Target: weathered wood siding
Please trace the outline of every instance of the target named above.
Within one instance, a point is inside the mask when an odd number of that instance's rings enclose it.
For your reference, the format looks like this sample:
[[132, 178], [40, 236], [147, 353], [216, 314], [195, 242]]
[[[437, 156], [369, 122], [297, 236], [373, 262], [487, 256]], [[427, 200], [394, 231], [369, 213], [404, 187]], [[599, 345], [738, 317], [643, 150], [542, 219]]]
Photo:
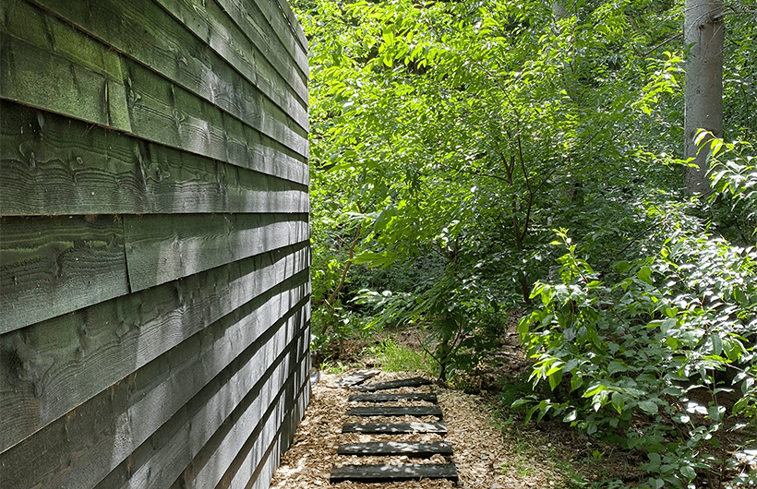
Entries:
[[306, 40], [285, 0], [1, 0], [0, 17], [0, 488], [266, 488], [282, 451], [287, 448], [309, 399], [309, 326], [308, 117]]

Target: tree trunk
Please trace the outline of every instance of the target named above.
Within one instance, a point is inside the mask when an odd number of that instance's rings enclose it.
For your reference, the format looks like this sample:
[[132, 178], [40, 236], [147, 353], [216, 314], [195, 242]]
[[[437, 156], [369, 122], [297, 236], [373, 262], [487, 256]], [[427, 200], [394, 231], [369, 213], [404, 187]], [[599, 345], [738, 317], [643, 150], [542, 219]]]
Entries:
[[697, 156], [697, 147], [693, 140], [698, 129], [706, 129], [718, 137], [723, 137], [722, 109], [723, 81], [722, 83], [723, 59], [722, 51], [724, 38], [723, 9], [723, 0], [685, 0], [684, 39], [685, 46], [690, 48], [686, 61], [684, 133], [684, 158], [695, 158], [693, 162], [700, 168], [685, 167], [684, 172], [684, 183], [688, 193], [706, 196], [712, 191], [706, 173], [708, 169], [706, 161], [707, 150]]

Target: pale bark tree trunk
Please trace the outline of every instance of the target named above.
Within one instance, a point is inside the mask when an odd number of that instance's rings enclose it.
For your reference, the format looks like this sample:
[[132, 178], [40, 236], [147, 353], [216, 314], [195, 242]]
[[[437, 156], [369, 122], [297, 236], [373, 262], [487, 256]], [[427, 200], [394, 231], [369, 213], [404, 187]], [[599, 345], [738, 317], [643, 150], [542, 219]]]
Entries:
[[684, 168], [684, 183], [687, 191], [691, 194], [707, 195], [712, 191], [707, 176], [706, 150], [697, 156], [697, 147], [693, 140], [698, 129], [702, 128], [711, 132], [718, 137], [723, 137], [722, 109], [723, 84], [722, 80], [723, 62], [722, 48], [724, 39], [723, 0], [685, 0], [684, 39], [685, 46], [690, 47], [686, 62], [685, 92], [684, 151], [684, 158], [695, 158], [694, 162], [699, 168]]

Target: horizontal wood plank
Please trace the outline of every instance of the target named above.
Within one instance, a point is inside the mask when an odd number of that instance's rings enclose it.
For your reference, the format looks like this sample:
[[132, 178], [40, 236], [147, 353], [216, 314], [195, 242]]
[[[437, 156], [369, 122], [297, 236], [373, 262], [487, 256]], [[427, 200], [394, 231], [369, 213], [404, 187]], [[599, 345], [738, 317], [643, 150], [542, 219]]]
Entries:
[[447, 430], [446, 425], [442, 422], [431, 423], [415, 422], [407, 423], [347, 423], [343, 425], [342, 433], [390, 434], [427, 433], [447, 434]]
[[[278, 8], [280, 4], [266, 0], [251, 1], [247, 0], [216, 0], [219, 4], [256, 46], [262, 46], [261, 51], [272, 64], [276, 65], [279, 72], [293, 78], [297, 77], [307, 80], [309, 73], [309, 65], [306, 49], [297, 41], [295, 32], [300, 29], [299, 24], [295, 22], [293, 28], [284, 12]], [[307, 102], [307, 97], [302, 100]]]
[[446, 442], [377, 442], [345, 444], [339, 446], [337, 452], [338, 455], [350, 456], [354, 455], [359, 456], [389, 456], [406, 455], [411, 457], [428, 458], [437, 454], [445, 456], [451, 456], [453, 452], [450, 444]]
[[[201, 390], [205, 391], [204, 403], [195, 398], [193, 402], [197, 405], [209, 404], [211, 411], [196, 421], [190, 434], [194, 437], [187, 448], [203, 446], [201, 437], [209, 437], [214, 431], [203, 432], [212, 424], [220, 425], [234, 406], [227, 399], [242, 399], [251, 389], [267, 366], [260, 367], [276, 349], [286, 347], [286, 341], [281, 340], [282, 336], [295, 337], [295, 331], [302, 331], [302, 310], [306, 302], [300, 301], [281, 319], [277, 319], [267, 327], [253, 327], [256, 317], [265, 311], [257, 309], [240, 322], [230, 325], [222, 321], [191, 338], [167, 353], [43, 429], [39, 434], [0, 454], [0, 463], [4, 464], [3, 483], [15, 487], [94, 487], [139, 446], [179, 413]], [[66, 458], [50, 457], [50, 453], [74, 453], [76, 463], [69, 467]], [[247, 339], [248, 345], [228, 344], [232, 338]], [[244, 333], [257, 329], [256, 333], [244, 338]], [[181, 464], [174, 477], [184, 468]], [[35, 471], [25, 470], [34, 465]]]
[[371, 402], [375, 403], [392, 402], [403, 400], [412, 401], [422, 401], [436, 403], [437, 401], [437, 395], [434, 393], [390, 393], [388, 394], [362, 394], [350, 395], [348, 399], [349, 402]]
[[[209, 48], [228, 63], [254, 86], [259, 87], [266, 95], [270, 94], [267, 100], [277, 103], [279, 110], [291, 110], [290, 115], [295, 116], [302, 129], [307, 130], [307, 122], [302, 121], [302, 115], [306, 114], [307, 98], [306, 78], [302, 75], [298, 76], [292, 68], [293, 61], [286, 53], [278, 59], [265, 55], [277, 41], [274, 37], [267, 39], [268, 43], [258, 46], [251, 38], [260, 42], [263, 38], [255, 38], [250, 34], [243, 33], [223, 9], [214, 2], [206, 2], [203, 9], [197, 9], [191, 0], [156, 0], [159, 4], [189, 30]], [[297, 98], [283, 99], [275, 96], [276, 93], [291, 93]]]
[[137, 291], [248, 257], [304, 242], [309, 239], [309, 225], [306, 214], [256, 214], [188, 215], [165, 216], [124, 216], [126, 253], [131, 291]]
[[[282, 454], [287, 440], [281, 438], [287, 428], [287, 415], [290, 414], [289, 427], [290, 431], [294, 429], [294, 421], [290, 416], [296, 416], [299, 420], [304, 414], [304, 406], [301, 402], [301, 394], [306, 385], [307, 374], [309, 367], [309, 358], [307, 353], [301, 359], [294, 362], [295, 369], [286, 382], [279, 394], [280, 403], [275, 416], [276, 423], [269, 429], [267, 425], [260, 434], [256, 429], [237, 453], [236, 457], [217, 485], [215, 489], [247, 489], [250, 485], [250, 481], [261, 476], [260, 467], [266, 456], [273, 450], [278, 450], [277, 458]], [[303, 351], [308, 352], [308, 342], [306, 341], [301, 344]], [[202, 486], [196, 485], [198, 489]]]
[[[244, 46], [251, 57], [235, 55], [235, 51], [213, 51], [186, 26], [174, 18], [154, 2], [144, 0], [129, 2], [105, 0], [89, 4], [62, 3], [54, 0], [31, 0], [43, 8], [51, 10], [114, 52], [120, 52], [153, 69], [190, 91], [223, 108], [238, 118], [245, 119], [236, 100], [264, 96], [290, 115], [299, 126], [307, 130], [307, 109], [294, 87], [288, 87], [286, 79], [260, 53], [253, 43]], [[238, 44], [234, 38], [229, 40], [234, 45]], [[242, 33], [234, 33], [239, 37], [244, 37]], [[256, 64], [254, 58], [261, 58]]]
[[307, 186], [248, 169], [226, 165], [218, 161], [138, 139], [54, 114], [30, 110], [13, 102], [0, 101], [0, 160], [2, 164], [3, 191], [0, 195], [0, 215], [100, 214], [211, 213], [225, 212], [242, 213], [306, 213], [309, 208]]
[[[54, 54], [36, 47], [10, 36], [3, 36], [3, 48], [0, 52], [0, 64], [3, 68], [0, 72], [0, 97], [81, 119], [106, 126], [113, 124], [118, 118], [111, 117], [109, 100], [112, 92], [114, 97], [118, 92], [106, 77]], [[25, 60], [22, 65], [18, 60]]]
[[347, 416], [370, 417], [388, 417], [411, 416], [417, 417], [432, 416], [442, 419], [444, 415], [438, 406], [406, 406], [392, 407], [376, 406], [374, 407], [359, 407], [349, 408], [346, 413]]
[[403, 465], [348, 465], [332, 468], [330, 479], [331, 484], [350, 481], [363, 483], [386, 482], [399, 482], [426, 479], [446, 479], [457, 482], [458, 476], [455, 464], [407, 464]]
[[359, 370], [351, 372], [346, 376], [340, 379], [333, 384], [341, 387], [349, 387], [361, 384], [362, 383], [380, 373], [380, 370]]
[[[134, 61], [124, 59], [125, 83], [128, 93], [128, 107], [132, 132], [142, 138], [212, 158], [223, 160], [226, 156], [226, 140], [231, 137], [241, 138], [240, 134], [230, 134], [235, 118], [216, 106]], [[242, 123], [278, 142], [301, 157], [308, 158], [309, 150], [306, 131], [287, 126], [284, 114], [265, 99], [240, 100], [240, 109], [246, 116]], [[233, 119], [227, 127], [225, 121], [229, 118]]]
[[[122, 462], [95, 487], [99, 489], [110, 489], [123, 488], [136, 489], [167, 488], [182, 481], [187, 481], [182, 487], [211, 487], [215, 485], [195, 486], [193, 482], [203, 467], [207, 466], [209, 458], [218, 452], [219, 445], [239, 422], [241, 416], [246, 413], [256, 416], [258, 426], [264, 426], [272, 413], [276, 413], [282, 398], [278, 394], [288, 376], [289, 362], [298, 357], [296, 340], [283, 345], [283, 351], [276, 353], [281, 344], [271, 337], [261, 346], [254, 349], [254, 356], [244, 355], [233, 363], [241, 366], [222, 374], [201, 391], [144, 443], [135, 449], [132, 455]], [[291, 339], [295, 339], [304, 332], [300, 323], [295, 325], [298, 331]], [[267, 363], [261, 367], [258, 360], [266, 357]], [[213, 475], [217, 481], [222, 476], [220, 472]], [[189, 476], [182, 475], [184, 471], [188, 471]], [[305, 353], [299, 353], [301, 359]], [[283, 330], [293, 331], [288, 327]]]
[[117, 216], [103, 216], [49, 217], [0, 217], [0, 252], [2, 259], [0, 270], [0, 334], [8, 332], [129, 293], [126, 271], [123, 224]]
[[285, 280], [307, 269], [309, 261], [309, 249], [305, 244], [245, 260], [139, 293], [115, 299], [0, 336], [0, 350], [14, 368], [0, 370], [0, 412], [13, 412], [15, 416], [0, 418], [0, 451], [10, 447], [161, 355], [201, 330]]
[[413, 378], [396, 380], [360, 386], [355, 388], [355, 390], [371, 392], [382, 390], [387, 390], [405, 387], [417, 387], [425, 385], [430, 385], [431, 381], [427, 379], [419, 377], [415, 377]]

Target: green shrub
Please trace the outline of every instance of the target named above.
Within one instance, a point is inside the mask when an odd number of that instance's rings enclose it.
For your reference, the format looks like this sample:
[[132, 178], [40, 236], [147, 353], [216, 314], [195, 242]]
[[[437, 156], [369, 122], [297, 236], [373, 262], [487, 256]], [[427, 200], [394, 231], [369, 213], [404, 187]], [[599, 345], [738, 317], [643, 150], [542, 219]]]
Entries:
[[[531, 297], [540, 298], [543, 305], [521, 321], [519, 329], [528, 354], [535, 362], [531, 378], [535, 386], [548, 385], [550, 396], [532, 395], [514, 402], [516, 406], [528, 405], [527, 418], [559, 417], [586, 432], [631, 449], [646, 452], [649, 461], [642, 467], [651, 475], [645, 487], [686, 487], [697, 479], [699, 471], [725, 462], [706, 455], [705, 445], [717, 443], [713, 435], [725, 429], [726, 406], [721, 400], [723, 395], [739, 389], [741, 398], [732, 408], [732, 414], [753, 414], [755, 403], [753, 352], [751, 345], [757, 333], [757, 251], [732, 246], [724, 240], [690, 227], [691, 220], [668, 209], [664, 214], [654, 209], [671, 234], [652, 256], [630, 263], [617, 263], [609, 284], [580, 256], [565, 229], [557, 232], [568, 252], [560, 259], [560, 283], [537, 283]], [[707, 394], [693, 396], [695, 390]]]

